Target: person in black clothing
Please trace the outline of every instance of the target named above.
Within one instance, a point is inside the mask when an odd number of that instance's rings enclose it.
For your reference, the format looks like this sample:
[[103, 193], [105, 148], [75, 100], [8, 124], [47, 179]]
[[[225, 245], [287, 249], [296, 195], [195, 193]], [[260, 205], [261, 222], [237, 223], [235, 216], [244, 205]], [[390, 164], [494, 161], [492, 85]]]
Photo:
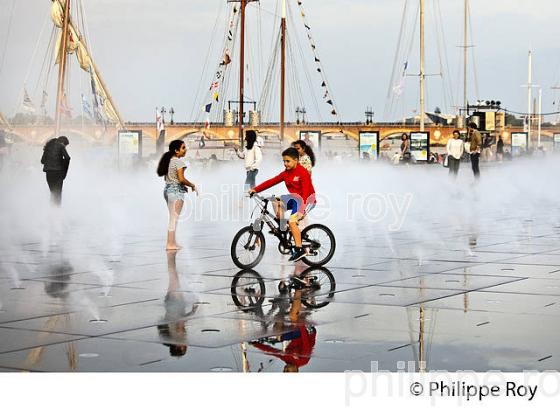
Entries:
[[51, 199], [52, 203], [58, 206], [61, 204], [61, 199], [63, 183], [68, 171], [70, 159], [66, 147], [69, 143], [68, 137], [61, 136], [60, 137], [51, 139], [45, 144], [43, 154], [40, 162], [44, 165], [43, 170], [46, 174], [47, 183], [51, 193]]
[[496, 152], [498, 161], [501, 162], [503, 161], [504, 151], [504, 143], [501, 135], [499, 138], [497, 142], [497, 148]]

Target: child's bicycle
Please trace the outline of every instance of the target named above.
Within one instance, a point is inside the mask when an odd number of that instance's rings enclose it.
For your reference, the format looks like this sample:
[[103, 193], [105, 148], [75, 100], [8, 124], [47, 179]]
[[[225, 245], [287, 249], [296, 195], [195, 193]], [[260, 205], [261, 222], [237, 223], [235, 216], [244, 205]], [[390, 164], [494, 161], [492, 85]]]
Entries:
[[[257, 194], [251, 195], [257, 202], [257, 206], [251, 215], [252, 219], [256, 209], [261, 211], [250, 225], [243, 228], [237, 233], [233, 239], [231, 247], [231, 257], [236, 266], [242, 269], [249, 269], [255, 267], [263, 258], [266, 244], [263, 230], [265, 223], [270, 230], [270, 234], [274, 235], [279, 240], [278, 249], [284, 255], [291, 254], [295, 244], [287, 225], [281, 229], [279, 219], [268, 211], [268, 204], [278, 199], [274, 196], [265, 198]], [[312, 224], [303, 229], [301, 233], [302, 239], [302, 246], [306, 252], [306, 256], [301, 260], [309, 266], [321, 266], [326, 264], [334, 255], [336, 244], [334, 235], [328, 227], [320, 224]]]

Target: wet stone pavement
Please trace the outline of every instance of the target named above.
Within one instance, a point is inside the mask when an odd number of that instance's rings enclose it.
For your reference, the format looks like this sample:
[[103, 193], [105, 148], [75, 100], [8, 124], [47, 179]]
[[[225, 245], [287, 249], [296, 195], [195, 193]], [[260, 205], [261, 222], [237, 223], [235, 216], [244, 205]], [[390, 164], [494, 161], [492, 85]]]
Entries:
[[[289, 263], [276, 249], [275, 239], [269, 236], [265, 259], [252, 271], [241, 271], [232, 264], [228, 249], [236, 228], [200, 223], [184, 239], [185, 248], [175, 253], [162, 250], [162, 233], [155, 228], [151, 235], [120, 238], [119, 253], [110, 253], [105, 246], [77, 241], [38, 242], [2, 245], [0, 271], [0, 371], [206, 372], [210, 371], [259, 372], [298, 371], [321, 372], [380, 369], [416, 369], [423, 364], [429, 370], [504, 370], [508, 371], [560, 369], [560, 226], [552, 222], [559, 209], [541, 209], [527, 220], [501, 215], [486, 215], [489, 222], [473, 229], [442, 224], [433, 216], [431, 237], [421, 237], [405, 228], [390, 234], [372, 229], [362, 233], [343, 224], [333, 227], [339, 245], [334, 258], [324, 269], [305, 270], [307, 266]], [[321, 283], [311, 296], [300, 290], [279, 292], [279, 285], [293, 275], [308, 275]]]

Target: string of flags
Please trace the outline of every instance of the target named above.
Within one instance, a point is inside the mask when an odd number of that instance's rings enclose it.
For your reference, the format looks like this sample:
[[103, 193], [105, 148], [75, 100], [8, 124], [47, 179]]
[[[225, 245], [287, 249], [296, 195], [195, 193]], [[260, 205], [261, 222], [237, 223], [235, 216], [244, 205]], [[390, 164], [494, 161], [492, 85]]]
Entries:
[[325, 101], [325, 103], [331, 106], [331, 115], [339, 117], [334, 103], [322, 68], [320, 59], [317, 52], [315, 42], [311, 33], [311, 28], [307, 21], [305, 12], [303, 6], [303, 2], [300, 0], [298, 0], [297, 3], [300, 9], [300, 13], [307, 31], [307, 37], [310, 43], [311, 48], [314, 56], [314, 61], [316, 64], [316, 71], [321, 75], [322, 81], [321, 86], [324, 90], [323, 98]]
[[89, 102], [84, 94], [81, 94], [82, 103], [82, 107], [83, 113], [87, 115], [89, 118], [94, 119], [94, 118], [91, 106]]
[[36, 110], [34, 105], [26, 89], [24, 88], [23, 104], [23, 108], [26, 112], [31, 113], [35, 113]]
[[408, 65], [408, 61], [405, 61], [402, 72], [401, 77], [398, 83], [394, 85], [392, 89], [395, 95], [399, 96], [403, 93], [404, 89], [405, 82], [407, 69]]
[[231, 51], [233, 48], [234, 33], [237, 23], [239, 15], [237, 7], [235, 5], [232, 11], [225, 43], [222, 61], [219, 64], [211, 83], [207, 94], [210, 101], [203, 106], [203, 110], [205, 114], [205, 128], [210, 128], [210, 113], [214, 102], [215, 103], [219, 103], [220, 99], [220, 86], [223, 82], [225, 75], [225, 71], [231, 62]]

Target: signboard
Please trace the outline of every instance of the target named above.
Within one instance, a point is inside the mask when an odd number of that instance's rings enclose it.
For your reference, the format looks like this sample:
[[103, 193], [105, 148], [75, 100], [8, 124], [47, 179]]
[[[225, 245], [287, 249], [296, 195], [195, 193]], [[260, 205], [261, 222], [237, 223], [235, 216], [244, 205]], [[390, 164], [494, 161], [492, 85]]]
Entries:
[[553, 136], [553, 147], [554, 151], [560, 151], [560, 133], [554, 133]]
[[136, 155], [141, 158], [142, 136], [142, 131], [118, 131], [118, 148], [119, 156], [124, 155]]
[[299, 135], [301, 140], [302, 140], [314, 150], [319, 150], [320, 146], [320, 135], [321, 135], [320, 131], [300, 131]]
[[410, 151], [413, 158], [417, 161], [427, 161], [429, 154], [429, 132], [410, 132]]
[[118, 136], [117, 140], [118, 148], [118, 161], [119, 165], [132, 166], [136, 161], [142, 157], [142, 131], [128, 130], [130, 131], [118, 131]]
[[527, 150], [528, 136], [528, 132], [511, 132], [511, 138], [512, 156], [518, 156]]
[[360, 159], [369, 160], [377, 160], [379, 153], [379, 132], [365, 132], [359, 131], [359, 155]]
[[491, 111], [489, 111], [485, 113], [485, 130], [488, 131], [495, 131], [496, 127], [496, 117], [495, 112]]

